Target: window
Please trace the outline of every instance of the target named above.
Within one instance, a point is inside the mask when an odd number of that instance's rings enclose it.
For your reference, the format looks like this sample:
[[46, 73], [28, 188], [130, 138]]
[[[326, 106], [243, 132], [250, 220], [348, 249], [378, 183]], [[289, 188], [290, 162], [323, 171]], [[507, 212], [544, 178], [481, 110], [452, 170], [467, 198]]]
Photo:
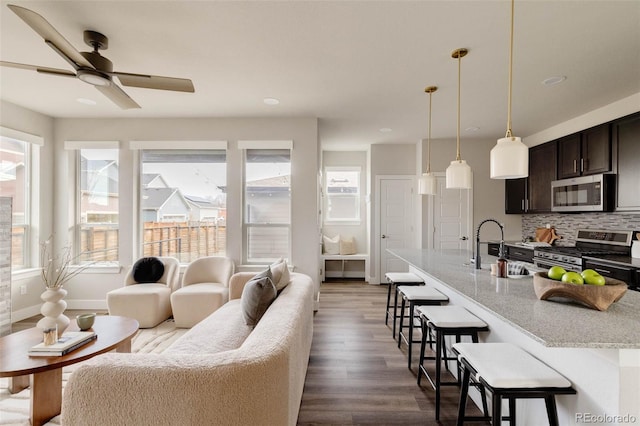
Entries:
[[244, 204], [244, 255], [246, 263], [270, 263], [281, 257], [288, 258], [290, 253], [291, 193], [291, 162], [289, 149], [245, 149]]
[[140, 201], [141, 216], [143, 224], [143, 256], [172, 256], [178, 258], [183, 264], [205, 256], [224, 256], [226, 252], [226, 169], [226, 150], [214, 150], [194, 149], [172, 150], [142, 150]]
[[79, 262], [118, 262], [119, 225], [119, 199], [118, 184], [119, 180], [118, 149], [78, 149], [79, 172], [79, 187], [77, 204], [79, 208], [78, 217], [77, 238]]
[[360, 222], [360, 168], [328, 168], [325, 169], [325, 191], [324, 222]]
[[29, 202], [30, 196], [30, 159], [31, 143], [3, 136], [0, 139], [0, 195], [12, 197], [12, 238], [11, 260], [13, 270], [23, 269], [31, 265], [29, 253], [30, 229], [30, 206]]

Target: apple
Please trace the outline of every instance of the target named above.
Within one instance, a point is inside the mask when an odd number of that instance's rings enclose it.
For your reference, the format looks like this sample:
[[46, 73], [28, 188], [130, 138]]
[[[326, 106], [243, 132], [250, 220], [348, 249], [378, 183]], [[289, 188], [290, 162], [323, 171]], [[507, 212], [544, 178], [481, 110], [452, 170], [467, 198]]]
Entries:
[[548, 278], [555, 280], [561, 280], [563, 276], [567, 271], [563, 268], [559, 266], [553, 266], [548, 270], [547, 274]]
[[600, 274], [596, 271], [592, 269], [585, 269], [580, 273], [583, 278], [586, 281], [587, 278], [591, 276], [599, 276]]
[[566, 273], [561, 277], [561, 281], [565, 283], [569, 283], [573, 284], [580, 285], [584, 284], [584, 280], [582, 276], [577, 272], [570, 271]]
[[599, 275], [593, 275], [585, 277], [584, 280], [586, 284], [594, 285], [599, 286], [604, 286], [605, 284], [605, 277], [602, 276], [598, 274]]

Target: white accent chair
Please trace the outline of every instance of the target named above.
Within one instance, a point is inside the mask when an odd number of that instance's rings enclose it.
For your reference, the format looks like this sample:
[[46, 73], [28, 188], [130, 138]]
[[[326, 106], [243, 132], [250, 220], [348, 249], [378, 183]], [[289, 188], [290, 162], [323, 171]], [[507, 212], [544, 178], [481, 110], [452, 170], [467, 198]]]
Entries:
[[214, 312], [229, 300], [229, 281], [235, 270], [235, 265], [232, 259], [225, 257], [212, 256], [200, 258], [190, 263], [183, 274], [182, 287], [175, 292], [171, 294], [171, 305], [176, 327], [185, 328], [190, 328]]
[[152, 328], [170, 317], [172, 313], [171, 309], [170, 294], [179, 288], [179, 261], [172, 257], [158, 257], [164, 265], [164, 275], [155, 283], [138, 283], [134, 278], [134, 270], [132, 266], [125, 279], [125, 286], [107, 293], [107, 302], [109, 314], [137, 319], [140, 328]]

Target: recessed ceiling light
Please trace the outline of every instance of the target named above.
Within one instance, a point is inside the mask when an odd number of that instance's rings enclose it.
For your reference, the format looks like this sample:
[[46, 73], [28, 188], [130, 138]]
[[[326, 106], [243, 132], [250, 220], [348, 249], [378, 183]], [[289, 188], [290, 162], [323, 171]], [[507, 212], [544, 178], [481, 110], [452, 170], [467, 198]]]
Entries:
[[379, 131], [385, 133], [392, 132], [392, 129], [390, 128], [384, 127], [386, 128], [380, 128]]
[[78, 98], [75, 100], [80, 103], [86, 105], [92, 105], [92, 106], [97, 104], [97, 102], [93, 100], [85, 98]]
[[542, 84], [546, 86], [550, 86], [554, 85], [559, 84], [565, 81], [567, 77], [565, 76], [552, 76], [542, 81]]
[[481, 128], [474, 126], [470, 126], [472, 127], [467, 127], [465, 130], [465, 131], [470, 132], [475, 132], [479, 130]]
[[281, 102], [278, 99], [274, 98], [264, 98], [263, 100], [264, 104], [269, 105], [277, 105]]

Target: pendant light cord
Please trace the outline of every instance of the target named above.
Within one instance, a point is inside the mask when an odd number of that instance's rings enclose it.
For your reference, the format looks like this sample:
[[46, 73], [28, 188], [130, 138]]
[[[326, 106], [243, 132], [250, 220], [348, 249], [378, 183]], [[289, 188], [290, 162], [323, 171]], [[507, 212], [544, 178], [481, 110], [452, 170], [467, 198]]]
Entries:
[[430, 91], [429, 94], [429, 106], [428, 127], [428, 156], [427, 173], [431, 172], [430, 166], [431, 148], [431, 122], [432, 100], [432, 91]]
[[508, 94], [508, 104], [507, 125], [506, 138], [512, 137], [512, 123], [511, 119], [512, 99], [512, 70], [513, 56], [514, 34], [514, 6], [515, 0], [511, 0], [511, 16], [510, 39], [509, 68], [508, 81], [509, 79]]
[[460, 162], [461, 158], [460, 147], [460, 103], [461, 95], [460, 97], [461, 85], [461, 59], [462, 55], [458, 54], [458, 87], [457, 110], [457, 151], [456, 160]]

